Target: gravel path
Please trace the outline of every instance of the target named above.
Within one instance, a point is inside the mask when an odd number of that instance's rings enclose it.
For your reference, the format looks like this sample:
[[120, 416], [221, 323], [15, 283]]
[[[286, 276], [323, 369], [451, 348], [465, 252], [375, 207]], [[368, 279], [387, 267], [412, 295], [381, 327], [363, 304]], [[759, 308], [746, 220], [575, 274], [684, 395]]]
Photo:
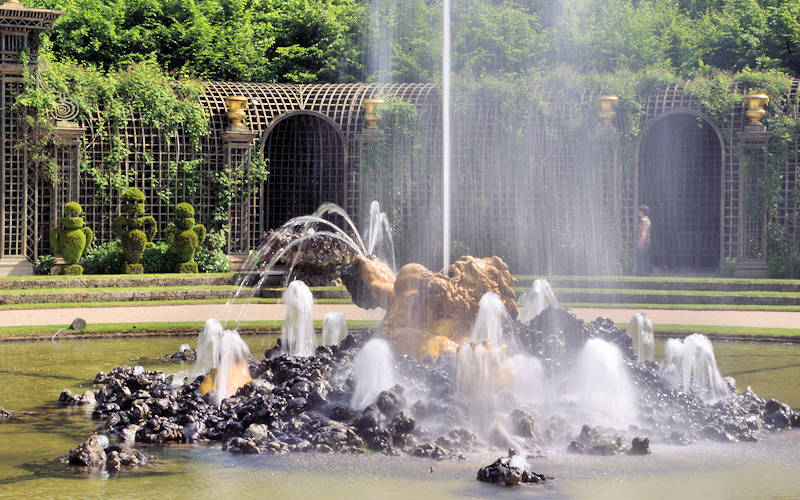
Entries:
[[[284, 304], [237, 304], [230, 306], [222, 304], [189, 304], [183, 305], [149, 306], [130, 306], [95, 308], [38, 309], [0, 311], [0, 326], [45, 325], [67, 325], [76, 317], [81, 317], [90, 323], [164, 322], [201, 321], [214, 317], [224, 321], [239, 318], [244, 321], [253, 320], [282, 320], [285, 315]], [[708, 325], [778, 328], [800, 328], [800, 312], [770, 311], [661, 310], [656, 309], [572, 308], [581, 319], [590, 321], [599, 316], [608, 317], [618, 323], [627, 323], [635, 312], [644, 312], [657, 324]], [[384, 313], [381, 309], [365, 310], [351, 304], [315, 304], [313, 311], [314, 319], [321, 320], [327, 312], [336, 311], [343, 312], [348, 320], [381, 320]]]
[[[0, 311], [0, 326], [47, 325], [68, 325], [75, 317], [80, 317], [90, 324], [107, 323], [204, 321], [209, 318], [214, 317], [223, 321], [239, 319], [243, 321], [258, 320], [282, 320], [285, 316], [285, 306], [281, 304], [234, 304], [230, 306], [223, 304], [187, 304], [183, 305], [149, 306], [125, 306], [117, 307], [7, 310]], [[313, 319], [322, 320], [325, 314], [332, 311], [343, 312], [348, 320], [381, 320], [384, 314], [382, 309], [365, 310], [350, 304], [316, 304], [313, 309]]]

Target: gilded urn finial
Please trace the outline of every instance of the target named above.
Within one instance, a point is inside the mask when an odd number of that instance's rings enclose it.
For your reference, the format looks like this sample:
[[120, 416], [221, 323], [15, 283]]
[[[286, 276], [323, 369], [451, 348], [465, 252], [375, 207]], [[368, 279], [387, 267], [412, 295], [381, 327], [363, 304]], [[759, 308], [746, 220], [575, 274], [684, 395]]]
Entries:
[[243, 122], [246, 116], [246, 110], [248, 103], [248, 98], [241, 95], [234, 95], [232, 96], [228, 96], [225, 100], [225, 104], [228, 109], [226, 114], [228, 118], [230, 127], [233, 128], [243, 128], [244, 124]]
[[612, 122], [616, 115], [616, 111], [615, 109], [619, 102], [619, 97], [615, 95], [600, 95], [597, 100], [599, 108], [597, 114], [602, 126], [609, 127], [613, 127]]
[[745, 105], [745, 114], [749, 121], [746, 128], [759, 129], [764, 129], [765, 127], [762, 120], [766, 114], [766, 107], [769, 103], [769, 96], [760, 92], [759, 94], [749, 94], [744, 96], [743, 98]]
[[366, 129], [379, 129], [379, 117], [377, 113], [377, 108], [385, 103], [385, 100], [381, 98], [371, 98], [363, 100], [362, 104], [365, 112]]

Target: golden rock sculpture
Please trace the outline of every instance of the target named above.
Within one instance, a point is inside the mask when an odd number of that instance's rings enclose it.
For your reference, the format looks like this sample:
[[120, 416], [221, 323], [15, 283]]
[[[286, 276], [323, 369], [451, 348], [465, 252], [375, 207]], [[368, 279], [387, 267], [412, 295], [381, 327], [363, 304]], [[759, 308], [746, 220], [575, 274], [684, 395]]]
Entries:
[[506, 264], [499, 257], [481, 258], [466, 256], [459, 258], [449, 268], [449, 276], [439, 272], [434, 272], [420, 264], [408, 264], [400, 268], [395, 277], [383, 263], [358, 255], [341, 275], [355, 303], [361, 307], [370, 308], [379, 306], [387, 311], [381, 326], [382, 333], [402, 351], [418, 355], [438, 355], [445, 352], [454, 352], [458, 341], [468, 337], [478, 313], [478, 303], [485, 293], [493, 292], [499, 295], [511, 317], [517, 317], [516, 296], [513, 290], [513, 279]]

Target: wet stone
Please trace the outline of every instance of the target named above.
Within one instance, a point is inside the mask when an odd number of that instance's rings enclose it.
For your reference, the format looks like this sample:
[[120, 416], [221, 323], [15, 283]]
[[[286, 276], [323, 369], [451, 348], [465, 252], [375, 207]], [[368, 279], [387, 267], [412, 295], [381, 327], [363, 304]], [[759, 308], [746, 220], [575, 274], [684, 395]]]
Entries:
[[646, 455], [651, 453], [650, 447], [650, 443], [648, 438], [644, 436], [639, 436], [634, 438], [631, 443], [631, 447], [628, 451], [628, 455]]
[[[518, 451], [511, 449], [507, 457], [498, 458], [495, 462], [487, 466], [480, 468], [477, 474], [478, 481], [507, 486], [516, 486], [525, 483], [530, 483], [537, 484], [554, 478], [530, 471], [524, 468], [524, 460], [519, 461]], [[518, 465], [513, 463], [518, 461]]]

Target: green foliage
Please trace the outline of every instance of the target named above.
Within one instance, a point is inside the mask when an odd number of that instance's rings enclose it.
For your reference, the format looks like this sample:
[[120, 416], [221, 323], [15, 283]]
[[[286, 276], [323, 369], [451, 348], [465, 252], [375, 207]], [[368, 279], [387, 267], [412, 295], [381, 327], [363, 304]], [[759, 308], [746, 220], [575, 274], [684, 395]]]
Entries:
[[231, 268], [231, 264], [226, 254], [221, 249], [210, 249], [205, 245], [199, 247], [195, 254], [194, 260], [198, 267], [198, 271], [202, 273], [212, 273], [229, 272]]
[[159, 242], [147, 247], [142, 251], [141, 262], [144, 273], [151, 274], [161, 274], [174, 272], [177, 266], [177, 262], [174, 254], [170, 250], [169, 245], [165, 242]]
[[160, 66], [172, 73], [185, 73], [200, 78], [219, 80], [304, 82], [327, 81], [351, 81], [360, 79], [362, 65], [358, 43], [365, 12], [364, 3], [354, 0], [145, 0], [33, 0], [32, 6], [64, 9], [65, 13], [56, 24], [51, 36], [55, 53], [59, 60], [79, 60], [108, 71], [155, 58]]
[[738, 263], [738, 259], [731, 257], [724, 257], [720, 265], [720, 273], [722, 276], [729, 277], [734, 275], [736, 267]]
[[119, 274], [122, 272], [124, 263], [124, 255], [119, 240], [115, 240], [96, 246], [87, 252], [83, 260], [83, 265], [84, 269], [87, 274]]
[[[54, 60], [46, 37], [40, 51], [39, 64], [36, 75], [25, 66], [25, 90], [16, 97], [15, 108], [25, 112], [26, 119], [23, 136], [19, 143], [42, 173], [51, 180], [57, 181], [57, 170], [53, 156], [53, 148], [61, 142], [50, 118], [64, 95], [68, 96], [78, 108], [78, 119], [93, 121], [92, 135], [83, 139], [88, 142], [106, 141], [108, 148], [101, 166], [87, 162], [81, 166], [82, 172], [92, 178], [101, 193], [110, 193], [112, 188], [123, 189], [131, 180], [121, 167], [133, 153], [122, 131], [135, 115], [147, 126], [159, 131], [163, 140], [170, 143], [179, 129], [194, 148], [199, 151], [199, 139], [208, 134], [208, 117], [198, 101], [204, 86], [194, 80], [183, 78], [176, 79], [166, 75], [153, 58], [147, 58], [133, 64], [116, 66], [107, 70], [98, 69], [85, 61], [77, 62], [68, 59]], [[110, 204], [112, 200], [107, 194], [105, 201]]]
[[40, 275], [49, 275], [53, 266], [54, 266], [56, 261], [56, 257], [52, 255], [46, 254], [38, 257], [34, 265], [34, 270], [35, 274]]

